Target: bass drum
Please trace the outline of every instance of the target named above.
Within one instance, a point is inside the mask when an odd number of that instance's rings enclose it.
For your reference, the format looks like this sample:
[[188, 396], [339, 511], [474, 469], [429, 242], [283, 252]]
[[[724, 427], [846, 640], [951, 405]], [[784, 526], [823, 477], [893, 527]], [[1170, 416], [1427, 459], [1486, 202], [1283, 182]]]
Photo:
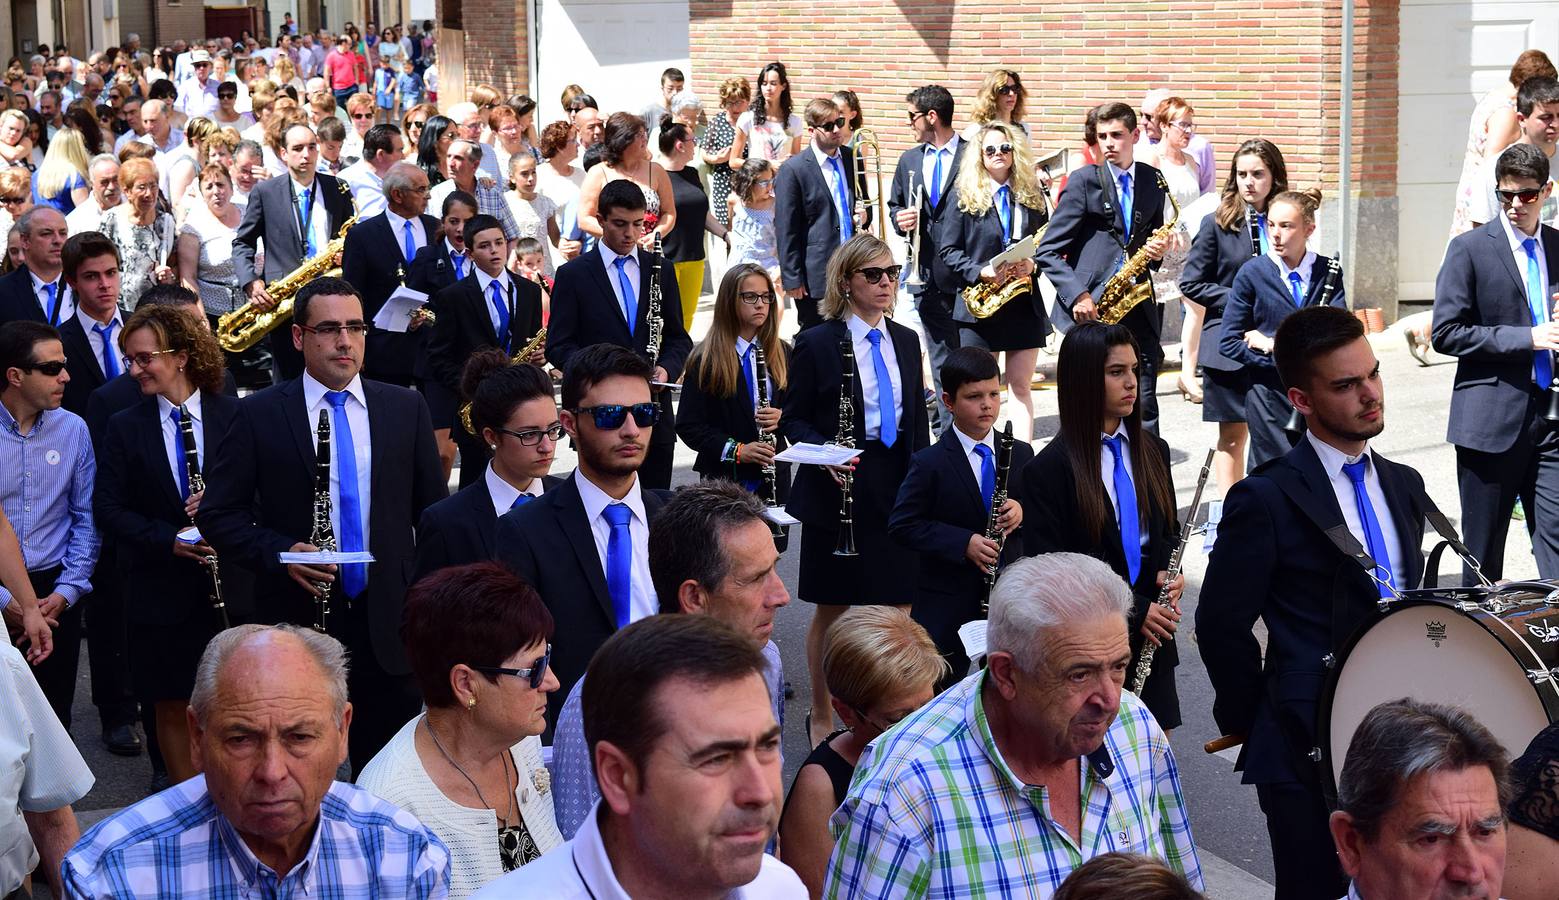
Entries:
[[1559, 583], [1525, 582], [1502, 585], [1495, 593], [1483, 588], [1428, 589], [1404, 592], [1402, 598], [1359, 628], [1336, 660], [1322, 693], [1317, 734], [1321, 745], [1323, 786], [1329, 802], [1335, 805], [1336, 782], [1355, 730], [1373, 706], [1404, 697], [1460, 707], [1472, 713], [1502, 744], [1512, 759], [1521, 754], [1539, 731], [1559, 718]]

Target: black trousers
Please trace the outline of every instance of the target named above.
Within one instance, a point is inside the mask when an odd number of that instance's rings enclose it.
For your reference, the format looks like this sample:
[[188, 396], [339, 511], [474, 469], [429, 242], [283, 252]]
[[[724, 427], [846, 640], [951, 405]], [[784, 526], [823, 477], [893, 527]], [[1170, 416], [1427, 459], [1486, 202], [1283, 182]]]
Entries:
[[1253, 373], [1245, 398], [1245, 414], [1249, 432], [1248, 453], [1248, 467], [1252, 470], [1263, 463], [1285, 455], [1295, 446], [1304, 429], [1303, 420], [1300, 418], [1300, 430], [1296, 432], [1285, 431], [1284, 425], [1288, 424], [1294, 409], [1279, 386], [1275, 374]]
[[1143, 428], [1156, 436], [1159, 435], [1159, 406], [1157, 398], [1156, 383], [1161, 360], [1153, 355], [1145, 353], [1139, 356], [1139, 406], [1141, 410], [1141, 423]]
[[116, 566], [113, 544], [105, 540], [92, 580], [95, 589], [85, 600], [85, 625], [89, 635], [87, 647], [91, 673], [91, 696], [104, 731], [135, 723], [140, 716], [132, 693], [128, 656], [128, 636], [125, 609], [124, 586]]
[[959, 328], [953, 317], [954, 296], [936, 290], [928, 284], [916, 298], [916, 307], [922, 323], [936, 400], [932, 405], [932, 424], [939, 430], [943, 427], [942, 422], [944, 408], [940, 401], [942, 393], [941, 370], [951, 351], [960, 347]]
[[[1502, 577], [1506, 538], [1515, 499], [1520, 498], [1540, 578], [1559, 578], [1559, 432], [1540, 415], [1547, 400], [1534, 390], [1519, 434], [1510, 448], [1500, 453], [1489, 453], [1458, 446], [1456, 454], [1464, 540], [1474, 557], [1480, 561], [1484, 574], [1495, 581]], [[1477, 581], [1466, 569], [1463, 582], [1472, 585]]]
[[804, 330], [821, 323], [822, 319], [819, 310], [820, 299], [808, 296], [798, 298], [794, 301], [799, 330]]
[[1347, 894], [1348, 880], [1342, 871], [1327, 824], [1329, 813], [1320, 789], [1293, 782], [1256, 785], [1260, 806], [1265, 816], [1273, 855], [1276, 885], [1275, 900], [1334, 900]]
[[642, 486], [649, 489], [669, 490], [671, 486], [676, 445], [674, 410], [672, 404], [673, 393], [663, 390], [657, 398], [661, 408], [660, 420], [654, 427], [646, 453], [645, 460], [638, 473]]
[[289, 325], [284, 325], [273, 330], [267, 339], [270, 350], [273, 382], [277, 384], [300, 376], [305, 368], [301, 352], [295, 348], [292, 342], [291, 329]]
[[422, 697], [411, 675], [395, 675], [387, 672], [376, 657], [369, 631], [366, 592], [347, 608], [343, 597], [332, 598], [332, 624], [330, 631], [347, 647], [351, 664], [348, 671], [348, 694], [354, 715], [348, 736], [349, 761], [354, 774], [361, 773], [368, 763], [421, 708]]
[[460, 465], [458, 487], [462, 489], [482, 479], [488, 463], [492, 457], [492, 452], [479, 436], [468, 432], [457, 416], [451, 428], [451, 436], [459, 451]]
[[[82, 634], [83, 605], [91, 600], [85, 596], [78, 604], [61, 612], [53, 637], [54, 647], [50, 656], [33, 669], [33, 674], [54, 712], [68, 732], [71, 726], [71, 715], [78, 671]], [[51, 593], [62, 568], [58, 566], [29, 573], [29, 578], [40, 601]]]

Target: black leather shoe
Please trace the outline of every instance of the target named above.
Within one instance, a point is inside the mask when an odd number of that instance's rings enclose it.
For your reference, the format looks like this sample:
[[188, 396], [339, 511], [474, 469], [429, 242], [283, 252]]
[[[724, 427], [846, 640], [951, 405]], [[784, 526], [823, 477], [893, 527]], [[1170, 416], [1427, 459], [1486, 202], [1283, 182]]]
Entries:
[[132, 757], [140, 755], [143, 749], [142, 741], [131, 725], [122, 725], [103, 731], [102, 740], [105, 747], [110, 753], [121, 756]]

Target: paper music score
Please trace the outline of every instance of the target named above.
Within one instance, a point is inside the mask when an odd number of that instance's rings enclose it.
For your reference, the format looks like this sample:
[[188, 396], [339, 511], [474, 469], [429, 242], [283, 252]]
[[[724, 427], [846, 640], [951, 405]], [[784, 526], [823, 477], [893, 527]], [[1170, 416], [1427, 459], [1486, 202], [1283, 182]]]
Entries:
[[968, 622], [958, 628], [957, 633], [964, 648], [965, 655], [971, 660], [977, 660], [986, 655], [987, 649], [987, 633], [988, 621], [983, 619]]
[[284, 565], [296, 564], [309, 565], [320, 565], [370, 563], [374, 561], [373, 555], [367, 551], [348, 552], [342, 551], [314, 551], [310, 552], [282, 552], [278, 554], [280, 562]]
[[176, 538], [183, 543], [192, 544], [196, 544], [201, 542], [203, 538], [198, 528], [194, 526], [190, 526], [176, 534]]
[[773, 457], [776, 461], [804, 465], [840, 466], [846, 464], [861, 453], [858, 449], [829, 444], [806, 443], [802, 442], [791, 445]]
[[373, 319], [372, 323], [375, 328], [384, 331], [404, 333], [408, 331], [412, 314], [428, 302], [429, 295], [400, 285], [389, 297]]
[[801, 524], [799, 520], [789, 514], [783, 505], [773, 507], [765, 507], [763, 516], [775, 525], [784, 526]]
[[993, 270], [1010, 263], [1014, 263], [1034, 257], [1037, 247], [1034, 235], [1030, 233], [990, 259], [987, 263]]

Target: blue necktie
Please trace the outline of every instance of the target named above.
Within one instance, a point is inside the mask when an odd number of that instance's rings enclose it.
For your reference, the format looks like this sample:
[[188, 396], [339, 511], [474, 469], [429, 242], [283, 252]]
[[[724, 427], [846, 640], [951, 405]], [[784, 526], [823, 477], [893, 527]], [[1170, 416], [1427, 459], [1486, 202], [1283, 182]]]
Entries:
[[47, 321], [52, 325], [58, 325], [58, 288], [56, 282], [51, 282], [44, 285], [44, 288], [47, 294], [47, 309], [45, 310]]
[[750, 401], [750, 405], [755, 411], [757, 402], [756, 393], [756, 383], [750, 375], [752, 360], [752, 344], [749, 344], [746, 350], [741, 354], [740, 361], [739, 375], [744, 396]]
[[[364, 550], [362, 512], [354, 440], [345, 405], [349, 394], [345, 391], [329, 391], [325, 396], [332, 408], [332, 425], [340, 504], [340, 549], [344, 552], [359, 552]], [[346, 597], [353, 598], [361, 593], [366, 583], [366, 563], [341, 565], [341, 583]]]
[[494, 279], [490, 284], [489, 294], [492, 305], [496, 308], [499, 322], [497, 334], [500, 345], [508, 352], [511, 344], [510, 323], [510, 315], [506, 304], [501, 296], [498, 280]]
[[174, 445], [175, 449], [174, 468], [178, 476], [180, 496], [182, 500], [188, 500], [190, 493], [187, 464], [186, 460], [182, 451], [182, 434], [180, 410], [176, 407], [170, 410], [169, 416], [174, 428]]
[[935, 157], [930, 194], [930, 204], [933, 209], [939, 204], [940, 200], [943, 175], [943, 158], [946, 150], [942, 149], [935, 152]]
[[305, 246], [305, 256], [311, 260], [317, 253], [312, 227], [312, 188], [305, 188], [302, 194], [302, 217], [301, 222]]
[[1302, 278], [1297, 272], [1289, 272], [1288, 278], [1290, 285], [1292, 298], [1295, 306], [1300, 309], [1303, 305]]
[[112, 320], [105, 325], [94, 325], [93, 329], [99, 336], [102, 342], [102, 366], [105, 380], [111, 380], [120, 374], [118, 355], [114, 350], [112, 335], [117, 322]]
[[[1343, 470], [1352, 483], [1358, 515], [1365, 532], [1368, 553], [1376, 563], [1375, 575], [1383, 582], [1394, 583], [1389, 552], [1380, 524], [1366, 490], [1364, 481], [1367, 458], [1361, 458], [1356, 462], [1343, 464]], [[1391, 592], [1385, 585], [1377, 584], [1379, 597], [1392, 597]]]
[[996, 475], [993, 451], [984, 443], [975, 445], [975, 451], [981, 458], [980, 481], [980, 489], [987, 513], [991, 510], [996, 484]]
[[516, 509], [533, 499], [532, 495], [525, 493], [520, 493], [513, 502], [510, 507], [510, 511]]
[[879, 430], [879, 439], [885, 446], [892, 447], [896, 441], [898, 432], [894, 402], [894, 395], [887, 365], [881, 349], [882, 332], [873, 329], [866, 334], [872, 347], [870, 353], [876, 378], [877, 395], [880, 425]]
[[456, 278], [461, 279], [464, 277], [463, 270], [464, 255], [459, 253], [451, 253], [450, 258], [455, 270]]
[[[1542, 291], [1541, 273], [1536, 253], [1536, 238], [1526, 238], [1522, 245], [1527, 257], [1526, 278], [1529, 305], [1532, 315], [1534, 326], [1548, 322], [1547, 307]], [[1535, 350], [1534, 355], [1534, 378], [1539, 388], [1548, 388], [1553, 382], [1553, 356], [1548, 350]]]
[[1258, 213], [1257, 218], [1259, 233], [1260, 248], [1263, 255], [1270, 254], [1270, 242], [1268, 234], [1267, 219], [1266, 215]]
[[403, 250], [406, 261], [409, 262], [414, 258], [416, 251], [416, 246], [411, 221], [403, 221]]
[[1124, 236], [1125, 240], [1129, 241], [1131, 233], [1133, 199], [1132, 190], [1132, 178], [1129, 172], [1123, 172], [1119, 177], [1119, 194]]
[[1011, 192], [1007, 185], [1002, 185], [996, 193], [998, 215], [1002, 226], [1003, 246], [1005, 247], [1011, 240], [1013, 209], [1012, 211]]
[[849, 240], [853, 233], [853, 220], [851, 214], [845, 175], [838, 155], [830, 159], [831, 166], [836, 173], [835, 192], [839, 211], [841, 243]]
[[607, 584], [612, 603], [616, 627], [621, 628], [629, 624], [631, 617], [631, 567], [633, 551], [629, 524], [631, 519], [632, 511], [626, 504], [612, 503], [603, 508], [602, 514], [610, 526], [606, 565]]
[[1125, 463], [1122, 447], [1124, 438], [1118, 435], [1104, 439], [1104, 443], [1110, 450], [1114, 458], [1113, 481], [1120, 534], [1130, 582], [1134, 585], [1140, 573], [1141, 559], [1140, 522], [1134, 485]]
[[625, 318], [630, 336], [636, 331], [637, 309], [637, 300], [630, 280], [626, 274], [625, 266], [631, 257], [627, 256], [619, 256], [614, 262], [619, 286], [622, 296]]

